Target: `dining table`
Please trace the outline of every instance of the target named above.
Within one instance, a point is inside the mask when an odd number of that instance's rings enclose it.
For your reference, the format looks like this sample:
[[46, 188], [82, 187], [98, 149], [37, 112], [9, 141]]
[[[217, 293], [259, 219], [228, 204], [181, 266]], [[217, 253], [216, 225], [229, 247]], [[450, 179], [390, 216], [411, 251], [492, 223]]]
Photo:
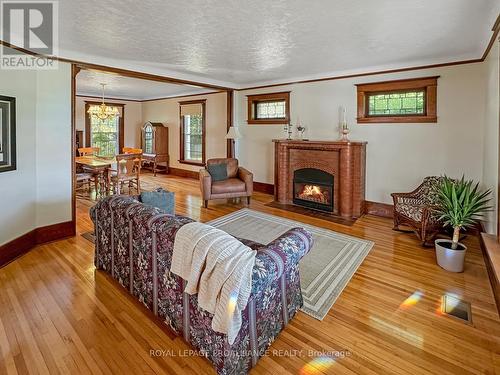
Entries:
[[76, 164], [82, 167], [86, 171], [90, 173], [94, 176], [94, 181], [96, 194], [104, 192], [109, 193], [111, 184], [111, 176], [110, 172], [116, 165], [116, 161], [115, 157], [111, 158], [96, 156], [80, 156], [75, 158]]

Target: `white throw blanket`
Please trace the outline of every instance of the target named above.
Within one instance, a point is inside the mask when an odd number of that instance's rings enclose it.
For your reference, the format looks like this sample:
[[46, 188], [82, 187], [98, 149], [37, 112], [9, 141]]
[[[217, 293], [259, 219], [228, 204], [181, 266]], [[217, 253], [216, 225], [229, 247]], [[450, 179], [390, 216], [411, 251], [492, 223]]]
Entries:
[[177, 232], [174, 243], [171, 271], [188, 282], [184, 291], [189, 294], [198, 294], [198, 305], [205, 310], [213, 314], [212, 329], [217, 332], [227, 334], [229, 343], [233, 344], [242, 324], [241, 312], [245, 309], [251, 292], [252, 282], [252, 273], [255, 262], [256, 251], [251, 249], [233, 237], [221, 230], [199, 222], [193, 222], [182, 226]]

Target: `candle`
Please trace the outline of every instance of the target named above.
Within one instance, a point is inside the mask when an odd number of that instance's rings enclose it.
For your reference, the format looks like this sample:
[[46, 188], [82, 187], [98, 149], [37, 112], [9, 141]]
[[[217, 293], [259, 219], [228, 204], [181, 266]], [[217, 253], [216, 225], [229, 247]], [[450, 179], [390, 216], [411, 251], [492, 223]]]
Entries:
[[346, 122], [346, 108], [344, 106], [340, 106], [339, 109], [339, 122], [342, 124]]

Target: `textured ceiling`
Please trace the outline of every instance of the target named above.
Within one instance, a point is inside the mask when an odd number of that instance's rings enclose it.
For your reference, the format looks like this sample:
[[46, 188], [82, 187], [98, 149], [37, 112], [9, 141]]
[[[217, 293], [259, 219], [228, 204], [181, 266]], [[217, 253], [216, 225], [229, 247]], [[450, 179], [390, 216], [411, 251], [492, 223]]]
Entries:
[[192, 86], [172, 84], [120, 76], [119, 75], [87, 70], [82, 70], [77, 76], [76, 90], [78, 95], [91, 96], [102, 96], [102, 88], [100, 83], [105, 83], [105, 97], [125, 99], [142, 100], [161, 98], [173, 96], [213, 92], [214, 90]]
[[500, 0], [252, 0], [219, 1], [215, 0], [144, 0], [89, 0], [83, 1], [59, 0], [60, 53], [62, 57], [220, 85], [234, 87], [394, 68], [480, 58], [491, 36], [491, 28], [500, 10]]

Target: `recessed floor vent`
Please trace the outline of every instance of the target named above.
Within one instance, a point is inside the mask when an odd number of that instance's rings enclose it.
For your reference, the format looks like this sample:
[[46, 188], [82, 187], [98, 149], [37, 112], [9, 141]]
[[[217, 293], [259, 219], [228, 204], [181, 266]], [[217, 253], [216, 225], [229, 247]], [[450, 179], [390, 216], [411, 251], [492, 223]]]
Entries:
[[441, 312], [444, 314], [460, 320], [470, 324], [472, 323], [471, 309], [471, 305], [470, 303], [450, 295], [443, 295], [441, 302]]

